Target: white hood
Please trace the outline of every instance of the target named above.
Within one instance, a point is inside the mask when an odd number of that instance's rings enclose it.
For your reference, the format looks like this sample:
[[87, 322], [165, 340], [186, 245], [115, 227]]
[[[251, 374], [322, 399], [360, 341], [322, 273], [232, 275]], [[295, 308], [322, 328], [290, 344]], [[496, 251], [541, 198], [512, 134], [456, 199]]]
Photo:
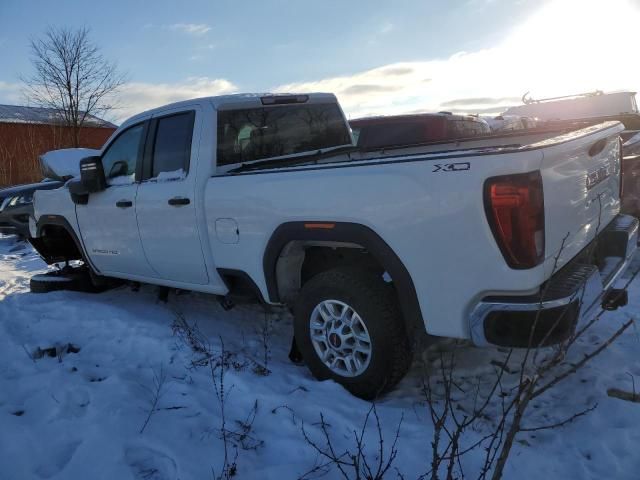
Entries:
[[79, 162], [84, 158], [100, 154], [100, 150], [84, 148], [72, 148], [70, 149], [63, 149], [50, 151], [40, 156], [40, 160], [42, 171], [44, 177], [63, 181], [71, 178], [80, 176]]

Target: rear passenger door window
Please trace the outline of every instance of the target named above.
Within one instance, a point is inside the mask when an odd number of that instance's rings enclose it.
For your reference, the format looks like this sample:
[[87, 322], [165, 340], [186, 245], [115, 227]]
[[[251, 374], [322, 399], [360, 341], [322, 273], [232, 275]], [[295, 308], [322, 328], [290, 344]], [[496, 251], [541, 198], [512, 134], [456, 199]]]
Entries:
[[150, 167], [146, 177], [161, 180], [175, 180], [184, 178], [189, 169], [195, 112], [189, 111], [158, 118], [155, 125], [155, 132], [153, 139]]

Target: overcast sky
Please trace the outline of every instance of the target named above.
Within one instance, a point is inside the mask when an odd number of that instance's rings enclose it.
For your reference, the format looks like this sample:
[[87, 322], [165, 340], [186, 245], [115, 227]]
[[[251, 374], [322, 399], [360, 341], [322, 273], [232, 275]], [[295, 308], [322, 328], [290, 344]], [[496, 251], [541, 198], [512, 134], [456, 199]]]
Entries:
[[420, 111], [498, 112], [506, 105], [517, 104], [525, 91], [539, 97], [603, 90], [636, 89], [640, 87], [640, 63], [637, 59], [638, 32], [640, 28], [640, 0], [250, 0], [136, 1], [110, 0], [106, 2], [0, 0], [0, 103], [23, 104], [19, 75], [30, 73], [29, 38], [41, 35], [48, 26], [88, 27], [107, 58], [115, 61], [129, 76], [121, 95], [122, 108], [114, 117], [119, 120], [144, 109], [187, 98], [233, 92], [274, 91], [328, 91], [336, 93], [349, 116]]

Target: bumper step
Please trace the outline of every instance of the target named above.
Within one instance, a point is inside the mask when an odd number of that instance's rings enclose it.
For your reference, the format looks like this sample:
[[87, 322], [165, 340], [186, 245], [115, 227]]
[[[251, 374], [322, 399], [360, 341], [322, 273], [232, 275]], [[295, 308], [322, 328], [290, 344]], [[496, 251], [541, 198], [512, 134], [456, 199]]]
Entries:
[[639, 219], [625, 215], [618, 215], [598, 236], [593, 242], [542, 286], [538, 294], [522, 296], [486, 296], [473, 310], [470, 320], [471, 337], [475, 344], [514, 347], [542, 346], [558, 343], [570, 336], [578, 323], [585, 321], [601, 308], [616, 309], [626, 304], [626, 294], [612, 288], [626, 269], [637, 248]]

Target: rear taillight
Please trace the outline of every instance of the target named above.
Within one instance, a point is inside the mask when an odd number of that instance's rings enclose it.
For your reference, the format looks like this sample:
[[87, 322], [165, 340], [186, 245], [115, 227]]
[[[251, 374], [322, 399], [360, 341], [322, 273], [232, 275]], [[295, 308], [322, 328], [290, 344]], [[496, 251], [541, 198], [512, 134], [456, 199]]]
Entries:
[[515, 269], [525, 269], [534, 267], [540, 264], [544, 257], [545, 242], [544, 219], [544, 202], [542, 181], [540, 171], [530, 173], [509, 175], [488, 178], [485, 183], [484, 192], [484, 201], [487, 218], [495, 239], [508, 265]]

